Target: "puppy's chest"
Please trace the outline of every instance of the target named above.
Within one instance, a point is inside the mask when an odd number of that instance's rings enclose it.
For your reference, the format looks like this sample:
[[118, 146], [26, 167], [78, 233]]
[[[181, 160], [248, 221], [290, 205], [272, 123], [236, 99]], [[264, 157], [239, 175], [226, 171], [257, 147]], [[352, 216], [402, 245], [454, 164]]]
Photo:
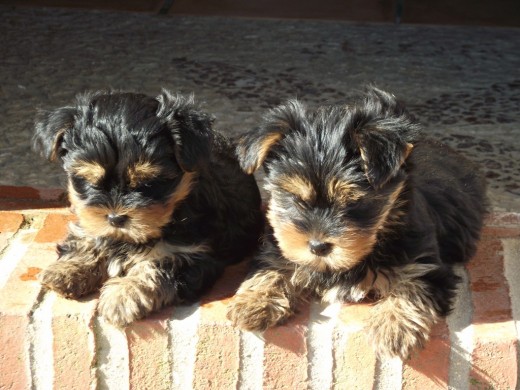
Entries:
[[197, 256], [209, 252], [209, 247], [203, 243], [197, 244], [177, 244], [169, 243], [163, 240], [160, 240], [152, 245], [146, 245], [127, 247], [122, 250], [115, 251], [114, 254], [107, 259], [107, 266], [109, 277], [124, 276], [131, 268], [140, 263], [145, 262], [152, 262], [163, 268], [168, 268], [173, 271], [185, 264], [194, 261]]
[[384, 296], [388, 293], [389, 287], [389, 279], [383, 275], [375, 275], [372, 271], [368, 270], [365, 274], [315, 274], [311, 276], [310, 274], [299, 274], [297, 270], [291, 279], [294, 285], [308, 291], [313, 295], [325, 302], [332, 303], [358, 302], [367, 299], [372, 299]]

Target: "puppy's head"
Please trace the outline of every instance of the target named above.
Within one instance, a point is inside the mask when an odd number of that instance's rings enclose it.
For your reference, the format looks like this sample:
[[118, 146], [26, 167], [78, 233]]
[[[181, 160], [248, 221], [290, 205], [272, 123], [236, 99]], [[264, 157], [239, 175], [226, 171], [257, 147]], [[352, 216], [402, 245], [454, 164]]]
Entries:
[[372, 251], [380, 233], [384, 229], [397, 205], [405, 183], [405, 162], [412, 148], [418, 129], [394, 96], [371, 87], [361, 99], [348, 106], [323, 107], [313, 112], [297, 101], [290, 101], [270, 111], [259, 128], [247, 134], [242, 138], [237, 152], [243, 169], [250, 173], [263, 166], [266, 173], [266, 189], [269, 193], [268, 218], [281, 251], [290, 261], [312, 267], [319, 271], [346, 271], [357, 265]]
[[164, 92], [156, 99], [140, 94], [108, 92], [87, 93], [77, 97], [75, 105], [38, 113], [34, 138], [34, 147], [50, 160], [60, 160], [67, 174], [70, 202], [86, 234], [97, 237], [101, 236], [134, 243], [142, 243], [160, 236], [162, 228], [169, 222], [176, 207], [190, 192], [199, 170], [209, 155], [211, 139], [211, 118], [195, 108], [192, 99]]

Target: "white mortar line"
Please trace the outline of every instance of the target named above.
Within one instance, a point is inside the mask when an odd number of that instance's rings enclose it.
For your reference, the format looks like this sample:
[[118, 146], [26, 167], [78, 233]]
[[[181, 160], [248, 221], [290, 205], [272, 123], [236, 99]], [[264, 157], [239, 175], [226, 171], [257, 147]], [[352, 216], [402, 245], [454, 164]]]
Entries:
[[334, 363], [333, 352], [333, 334], [338, 315], [341, 308], [341, 304], [335, 303], [329, 305], [319, 302], [313, 301], [310, 306], [310, 314], [309, 329], [307, 338], [308, 348], [308, 360], [309, 366], [308, 370], [309, 384], [309, 389], [314, 390], [331, 389], [333, 381], [333, 367]]
[[27, 251], [33, 236], [37, 233], [43, 222], [43, 216], [29, 217], [24, 216], [24, 222], [18, 231], [14, 233], [12, 237], [8, 241], [8, 245], [0, 255], [0, 289], [4, 287], [13, 271], [21, 260]]
[[[512, 314], [516, 329], [518, 344], [520, 347], [520, 239], [504, 239], [502, 242], [504, 253], [504, 259], [505, 277], [508, 282], [512, 308]], [[517, 381], [516, 390], [520, 390], [520, 368], [517, 372]], [[520, 352], [517, 347], [517, 358], [520, 363]]]
[[190, 306], [176, 306], [174, 310], [174, 314], [170, 324], [170, 335], [172, 354], [172, 388], [175, 390], [191, 390], [193, 387], [193, 383], [197, 344], [198, 342], [198, 328], [200, 320], [200, 305], [197, 303]]
[[98, 384], [97, 386], [98, 390], [105, 390], [116, 389], [125, 390], [129, 389], [129, 351], [127, 338], [125, 332], [113, 326], [105, 321], [100, 317], [95, 317], [93, 326], [95, 338], [96, 352], [97, 370], [96, 375]]
[[374, 390], [398, 390], [402, 389], [402, 384], [403, 362], [398, 358], [383, 358], [377, 360], [376, 364], [376, 368]]
[[462, 390], [470, 388], [469, 376], [471, 368], [471, 356], [473, 349], [473, 336], [474, 330], [472, 325], [473, 309], [469, 279], [466, 269], [461, 266], [455, 267], [456, 274], [462, 278], [454, 305], [454, 310], [447, 318], [447, 323], [449, 330], [451, 347], [450, 352], [450, 360], [448, 385], [449, 389]]
[[259, 334], [245, 331], [240, 331], [240, 363], [238, 384], [236, 389], [243, 390], [263, 390], [263, 368], [264, 348], [265, 342]]
[[28, 328], [29, 348], [29, 358], [32, 384], [31, 388], [34, 390], [48, 390], [53, 389], [54, 375], [53, 339], [52, 326], [52, 309], [57, 296], [53, 293], [46, 293], [41, 301], [35, 308], [32, 315], [31, 322]]

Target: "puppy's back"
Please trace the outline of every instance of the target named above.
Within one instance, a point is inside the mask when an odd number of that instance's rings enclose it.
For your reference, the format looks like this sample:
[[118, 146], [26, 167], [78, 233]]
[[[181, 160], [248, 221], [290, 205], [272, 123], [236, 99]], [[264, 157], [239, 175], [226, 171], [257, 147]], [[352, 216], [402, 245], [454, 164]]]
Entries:
[[441, 259], [446, 263], [463, 262], [469, 260], [476, 250], [476, 244], [479, 238], [484, 216], [487, 209], [486, 186], [485, 181], [477, 166], [463, 156], [442, 143], [429, 140], [425, 140], [416, 144], [409, 160], [411, 184], [427, 202], [429, 214], [436, 222]]

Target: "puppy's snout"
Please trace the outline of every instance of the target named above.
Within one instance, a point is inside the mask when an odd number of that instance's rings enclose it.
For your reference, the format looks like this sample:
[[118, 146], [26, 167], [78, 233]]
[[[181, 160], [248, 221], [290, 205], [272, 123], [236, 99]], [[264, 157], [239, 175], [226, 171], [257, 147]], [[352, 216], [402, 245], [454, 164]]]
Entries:
[[112, 213], [112, 214], [107, 215], [107, 219], [110, 225], [117, 228], [120, 228], [124, 226], [129, 218], [127, 215], [121, 215]]
[[309, 241], [309, 248], [311, 252], [315, 255], [320, 256], [325, 256], [329, 254], [332, 250], [333, 249], [333, 245], [331, 243], [318, 241], [316, 240], [313, 240]]

